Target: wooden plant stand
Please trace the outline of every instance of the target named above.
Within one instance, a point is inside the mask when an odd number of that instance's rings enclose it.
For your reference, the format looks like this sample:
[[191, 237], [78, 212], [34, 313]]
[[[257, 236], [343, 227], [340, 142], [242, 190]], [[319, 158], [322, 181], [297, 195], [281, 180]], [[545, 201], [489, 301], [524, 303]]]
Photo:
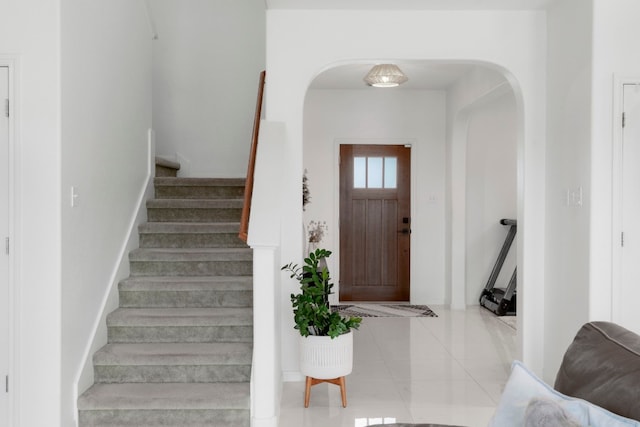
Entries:
[[307, 409], [309, 405], [311, 387], [318, 384], [323, 383], [328, 383], [336, 385], [340, 387], [342, 401], [342, 405], [345, 409], [347, 405], [346, 393], [345, 378], [346, 377], [342, 376], [338, 378], [330, 379], [318, 379], [307, 376], [306, 378], [305, 397], [304, 405]]

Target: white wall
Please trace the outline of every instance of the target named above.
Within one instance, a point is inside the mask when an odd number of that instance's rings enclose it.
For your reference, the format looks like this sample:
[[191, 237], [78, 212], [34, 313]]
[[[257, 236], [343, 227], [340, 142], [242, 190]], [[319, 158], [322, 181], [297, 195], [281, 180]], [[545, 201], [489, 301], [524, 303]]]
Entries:
[[14, 373], [11, 396], [14, 400], [14, 425], [28, 426], [47, 425], [56, 426], [60, 417], [60, 367], [61, 335], [59, 326], [61, 317], [60, 240], [60, 86], [59, 1], [43, 0], [27, 0], [18, 2], [3, 2], [0, 17], [0, 57], [14, 60], [16, 80], [11, 83], [16, 95], [12, 109], [15, 124], [12, 185], [15, 196], [15, 205], [11, 206], [12, 228], [14, 234], [12, 263], [14, 296], [13, 307], [16, 315], [14, 327], [17, 339], [14, 355]]
[[155, 0], [150, 2], [158, 34], [158, 40], [154, 43], [153, 58], [154, 127], [157, 133], [157, 154], [173, 157], [182, 164], [179, 176], [230, 177], [244, 177], [246, 173], [260, 72], [265, 69], [265, 6], [263, 0], [188, 0]]
[[[446, 189], [445, 273], [446, 292], [445, 302], [455, 309], [464, 309], [468, 303], [467, 295], [477, 288], [477, 283], [467, 281], [467, 180], [467, 153], [469, 134], [469, 123], [474, 113], [499, 98], [513, 93], [513, 89], [502, 73], [486, 66], [475, 66], [465, 75], [454, 83], [447, 91], [447, 129], [446, 162], [447, 166]], [[513, 117], [513, 129], [517, 131], [517, 118]]]
[[[568, 0], [556, 3], [548, 12], [549, 50], [548, 58], [547, 115], [548, 119], [547, 142], [547, 180], [546, 271], [544, 308], [546, 320], [545, 379], [552, 381], [555, 377], [563, 354], [581, 324], [589, 320], [590, 299], [589, 290], [589, 267], [598, 269], [610, 259], [610, 243], [597, 243], [590, 238], [590, 233], [609, 235], [610, 225], [600, 224], [598, 232], [590, 223], [590, 210], [596, 207], [590, 196], [592, 190], [590, 141], [599, 141], [592, 134], [590, 125], [592, 112], [591, 66], [592, 60], [592, 1]], [[583, 205], [567, 204], [566, 191], [576, 192], [582, 186]], [[610, 139], [604, 138], [600, 142], [608, 147], [592, 159], [610, 164]], [[602, 299], [592, 302], [607, 310], [611, 295], [599, 295]], [[609, 196], [599, 207], [604, 211], [611, 211], [611, 200]], [[598, 259], [590, 258], [590, 247], [600, 254]], [[611, 80], [606, 84], [610, 94]], [[604, 192], [610, 195], [610, 187]], [[610, 99], [602, 102], [610, 104]], [[611, 283], [607, 277], [605, 283]]]
[[[285, 183], [282, 187], [282, 261], [298, 259], [302, 250], [302, 210], [300, 200], [300, 178], [303, 172], [303, 113], [305, 96], [310, 82], [324, 69], [344, 63], [400, 59], [405, 60], [465, 60], [493, 64], [496, 69], [504, 71], [516, 95], [518, 134], [518, 214], [520, 237], [518, 244], [519, 264], [524, 266], [519, 272], [519, 281], [527, 294], [524, 303], [522, 331], [527, 338], [523, 343], [523, 358], [537, 373], [542, 371], [543, 328], [544, 320], [541, 310], [543, 295], [534, 291], [534, 287], [544, 281], [544, 259], [543, 244], [545, 195], [544, 180], [545, 102], [545, 50], [546, 34], [544, 12], [362, 11], [319, 11], [269, 10], [267, 14], [267, 120], [284, 122], [286, 127], [285, 154], [281, 163], [287, 166]], [[283, 355], [295, 357], [295, 331], [290, 328], [290, 312], [283, 312]], [[287, 296], [296, 285], [282, 275], [282, 293]], [[291, 360], [283, 360], [283, 370], [296, 370]], [[283, 300], [283, 307], [290, 303]]]
[[[499, 224], [500, 219], [505, 218], [515, 219], [517, 215], [517, 126], [516, 106], [513, 92], [509, 92], [471, 112], [467, 128], [466, 183], [466, 305], [477, 305], [482, 291], [490, 275], [510, 227]], [[511, 247], [495, 286], [506, 288], [511, 277], [516, 263], [516, 242]]]
[[[61, 60], [62, 80], [62, 309], [62, 381], [60, 394], [62, 398], [62, 425], [71, 426], [75, 418], [76, 382], [83, 365], [85, 353], [92, 340], [96, 322], [100, 321], [103, 300], [120, 277], [112, 277], [119, 264], [121, 251], [129, 236], [130, 223], [135, 216], [140, 192], [145, 189], [147, 178], [147, 137], [151, 124], [151, 35], [143, 1], [117, 0], [86, 2], [62, 0]], [[70, 199], [71, 185], [77, 188], [77, 207], [71, 207]], [[102, 335], [97, 341], [96, 347], [106, 343], [106, 325], [101, 323]], [[88, 387], [90, 377], [79, 384], [79, 394]], [[87, 366], [91, 370], [91, 354]]]
[[338, 224], [339, 200], [338, 144], [412, 144], [411, 203], [412, 224], [411, 249], [411, 302], [418, 304], [444, 304], [444, 232], [445, 124], [445, 92], [435, 91], [369, 88], [361, 90], [310, 90], [307, 95], [304, 110], [304, 166], [307, 170], [312, 202], [305, 207], [304, 222], [307, 226], [310, 221], [327, 221], [328, 232], [321, 246], [333, 251], [330, 264], [337, 297], [339, 293], [339, 235]]
[[[640, 13], [640, 3], [629, 0], [617, 0], [609, 1], [593, 0], [594, 9], [593, 28], [592, 123], [592, 143], [590, 156], [592, 177], [591, 199], [590, 306], [589, 318], [594, 319], [610, 319], [617, 320], [616, 313], [611, 313], [612, 304], [626, 303], [635, 305], [633, 301], [624, 301], [624, 295], [618, 295], [618, 283], [613, 283], [613, 291], [618, 299], [612, 302], [612, 269], [611, 260], [612, 246], [613, 241], [618, 242], [619, 235], [611, 235], [611, 224], [618, 219], [612, 217], [612, 210], [608, 208], [615, 202], [612, 196], [612, 147], [617, 141], [612, 141], [612, 135], [617, 133], [620, 117], [613, 117], [614, 101], [613, 83], [615, 77], [626, 77], [640, 80], [640, 58], [637, 54], [637, 44], [640, 34], [637, 18]], [[628, 325], [635, 329], [639, 325]]]

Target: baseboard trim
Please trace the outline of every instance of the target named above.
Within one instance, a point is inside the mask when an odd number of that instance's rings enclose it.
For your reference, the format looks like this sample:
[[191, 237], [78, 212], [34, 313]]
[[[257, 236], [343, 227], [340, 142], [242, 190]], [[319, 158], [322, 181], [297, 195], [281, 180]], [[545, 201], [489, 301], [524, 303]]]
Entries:
[[275, 417], [265, 418], [252, 418], [251, 421], [251, 426], [254, 427], [278, 427], [278, 417], [274, 416]]
[[304, 381], [306, 377], [299, 372], [301, 371], [283, 371], [282, 376], [283, 383], [284, 382], [300, 382]]

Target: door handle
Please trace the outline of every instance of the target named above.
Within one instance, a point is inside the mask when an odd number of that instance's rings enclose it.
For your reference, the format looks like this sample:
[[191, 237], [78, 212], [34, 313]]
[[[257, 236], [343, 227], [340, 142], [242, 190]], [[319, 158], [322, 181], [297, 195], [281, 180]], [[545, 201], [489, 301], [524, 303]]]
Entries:
[[410, 234], [411, 232], [411, 230], [407, 228], [405, 228], [403, 229], [398, 231], [398, 233], [406, 234]]

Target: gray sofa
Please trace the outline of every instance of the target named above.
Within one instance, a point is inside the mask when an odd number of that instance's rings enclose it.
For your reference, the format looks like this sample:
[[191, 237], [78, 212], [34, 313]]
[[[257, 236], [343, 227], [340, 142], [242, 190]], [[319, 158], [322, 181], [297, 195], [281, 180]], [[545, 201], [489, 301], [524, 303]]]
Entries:
[[[564, 395], [579, 398], [626, 418], [640, 421], [640, 336], [616, 324], [608, 322], [591, 322], [582, 326], [571, 344], [566, 351], [553, 388]], [[383, 427], [454, 427], [435, 424], [388, 424]]]
[[555, 381], [554, 388], [561, 393], [586, 400], [619, 415], [640, 421], [640, 336], [616, 324], [607, 322], [594, 322], [585, 324], [580, 330], [567, 350]]

